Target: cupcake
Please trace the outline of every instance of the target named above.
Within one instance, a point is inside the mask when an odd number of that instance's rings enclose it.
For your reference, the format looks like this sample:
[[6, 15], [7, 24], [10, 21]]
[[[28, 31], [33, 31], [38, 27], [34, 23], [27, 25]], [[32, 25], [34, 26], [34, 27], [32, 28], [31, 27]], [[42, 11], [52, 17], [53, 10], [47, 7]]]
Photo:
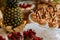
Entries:
[[56, 14], [59, 20], [60, 18], [60, 10], [58, 9], [56, 13]]
[[60, 19], [57, 20], [58, 26], [60, 23]]
[[38, 23], [41, 25], [46, 25], [46, 19], [41, 19], [41, 21], [40, 19]]
[[55, 28], [56, 26], [56, 20], [50, 20], [48, 23], [49, 27], [51, 28]]
[[36, 22], [37, 22], [37, 15], [38, 14], [34, 13], [31, 15], [31, 19]]
[[58, 24], [58, 28], [60, 28], [60, 24]]

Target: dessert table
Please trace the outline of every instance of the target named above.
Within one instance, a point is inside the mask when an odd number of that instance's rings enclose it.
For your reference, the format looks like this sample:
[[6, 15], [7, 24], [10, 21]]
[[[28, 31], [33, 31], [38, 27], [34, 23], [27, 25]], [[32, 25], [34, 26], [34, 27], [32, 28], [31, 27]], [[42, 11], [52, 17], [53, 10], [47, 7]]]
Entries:
[[[26, 24], [24, 29], [21, 31], [27, 31], [25, 30], [31, 29], [35, 31], [36, 32], [36, 36], [44, 38], [42, 39], [44, 40], [60, 40], [60, 30], [58, 29], [50, 29], [42, 27], [40, 27], [40, 25], [36, 23], [32, 23], [34, 22]], [[3, 30], [5, 29], [0, 28], [0, 35], [1, 35], [5, 38], [7, 39], [5, 40], [8, 40], [7, 36], [5, 35], [7, 35], [5, 31]], [[0, 13], [1, 14], [1, 11]], [[2, 15], [0, 15], [0, 16], [1, 16]]]
[[[35, 31], [36, 32], [36, 36], [44, 38], [42, 39], [45, 40], [60, 40], [60, 30], [54, 29], [47, 29], [39, 26], [38, 24], [34, 23], [30, 23], [26, 24], [25, 28], [21, 31], [25, 31], [31, 29]], [[5, 38], [7, 39], [5, 40], [8, 40], [7, 36], [5, 35], [7, 35], [5, 31], [2, 29], [0, 29], [0, 35], [1, 35]]]
[[[32, 20], [29, 18], [31, 21], [32, 23], [30, 23], [26, 24], [24, 29], [21, 31], [24, 31], [30, 29], [34, 30], [37, 34], [36, 35], [36, 36], [44, 38], [42, 39], [44, 40], [60, 40], [60, 30], [58, 29], [52, 29], [41, 27], [40, 26], [40, 25], [34, 22], [33, 23]], [[7, 35], [5, 31], [3, 30], [5, 29], [0, 28], [0, 35], [1, 35], [5, 38], [7, 39], [5, 40], [8, 40], [7, 36], [5, 35]], [[2, 18], [2, 15], [0, 10], [0, 18]]]
[[[34, 22], [31, 18], [31, 13], [28, 17], [29, 22], [26, 24], [22, 30], [20, 30], [21, 34], [23, 34], [23, 31], [28, 31], [26, 30], [32, 29], [35, 33], [36, 31], [36, 36], [39, 37], [43, 38], [43, 40], [60, 40], [60, 28], [58, 28], [58, 26], [55, 28], [49, 28], [47, 23], [45, 26], [42, 26], [36, 22]], [[8, 40], [7, 34], [5, 30], [2, 28], [0, 28], [0, 35], [2, 35], [4, 39], [5, 38], [7, 40]], [[1, 10], [0, 11], [0, 27], [1, 25], [1, 21], [2, 23], [1, 19], [3, 19], [3, 16]], [[32, 5], [32, 8], [29, 8], [29, 12], [30, 10], [31, 9], [35, 7], [36, 6]], [[57, 9], [59, 9], [60, 7], [60, 3], [58, 6], [57, 4]], [[27, 10], [25, 9], [23, 10], [22, 8], [22, 11]], [[26, 16], [26, 15], [25, 14], [25, 16]]]

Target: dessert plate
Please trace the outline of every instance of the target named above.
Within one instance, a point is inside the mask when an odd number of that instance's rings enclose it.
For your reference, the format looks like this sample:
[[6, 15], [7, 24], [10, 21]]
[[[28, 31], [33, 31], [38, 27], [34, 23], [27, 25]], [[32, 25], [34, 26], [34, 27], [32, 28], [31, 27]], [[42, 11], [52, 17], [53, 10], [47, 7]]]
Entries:
[[[42, 27], [50, 29], [50, 27], [49, 27], [47, 22], [46, 25], [41, 25], [38, 23], [33, 21], [31, 17], [31, 15], [34, 13], [31, 13], [28, 18], [31, 23], [35, 23], [39, 25], [41, 27]], [[51, 28], [54, 29], [58, 29], [58, 25], [57, 24], [55, 28]]]
[[[25, 28], [21, 31], [25, 31], [31, 29], [36, 32], [36, 36], [44, 38], [42, 39], [44, 40], [60, 40], [60, 30], [54, 30], [53, 28], [53, 30], [42, 27], [41, 28], [38, 24], [34, 23], [30, 23], [26, 24]], [[0, 29], [0, 35], [1, 35], [5, 38], [7, 39], [5, 40], [8, 40], [6, 32], [2, 29]]]
[[23, 2], [19, 2], [18, 5], [18, 7], [20, 3], [21, 4], [23, 5], [24, 2], [26, 7], [27, 4], [30, 4], [32, 6], [24, 9], [23, 7], [22, 9], [21, 7], [21, 10], [30, 10], [34, 8], [35, 6], [32, 2], [26, 1], [28, 2], [24, 1]]
[[25, 28], [22, 30], [25, 31], [31, 29], [35, 31], [36, 32], [36, 36], [44, 38], [42, 39], [44, 40], [60, 40], [60, 31], [59, 30], [51, 29], [53, 30], [49, 29], [42, 27], [41, 28], [38, 24], [34, 23], [28, 23], [30, 24], [26, 24]]

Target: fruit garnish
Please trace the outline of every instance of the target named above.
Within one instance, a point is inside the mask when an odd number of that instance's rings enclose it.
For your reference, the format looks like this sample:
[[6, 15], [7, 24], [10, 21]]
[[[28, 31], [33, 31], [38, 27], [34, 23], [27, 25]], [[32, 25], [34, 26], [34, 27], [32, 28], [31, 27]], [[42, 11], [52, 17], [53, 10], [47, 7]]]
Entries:
[[[23, 32], [23, 34], [22, 36], [20, 32], [12, 32], [12, 33], [7, 35], [8, 39], [11, 40], [20, 40], [24, 39], [25, 40], [43, 40], [39, 37], [37, 37], [35, 32], [31, 29], [28, 30]], [[1, 36], [0, 38], [2, 38]]]
[[29, 34], [30, 39], [31, 37], [32, 39], [35, 35], [31, 32]]
[[36, 37], [32, 39], [34, 40], [39, 40], [36, 38]]
[[20, 32], [17, 32], [17, 35], [21, 36]]
[[19, 4], [19, 7], [23, 8], [27, 8], [32, 6], [33, 5], [26, 3], [22, 3], [24, 4]]
[[31, 7], [32, 5], [31, 4], [27, 4], [27, 7]]
[[5, 38], [4, 38], [1, 36], [0, 35], [0, 40], [5, 40]]
[[37, 37], [36, 36], [36, 32], [35, 32], [31, 29], [28, 30], [23, 32], [24, 39], [30, 40], [28, 39], [39, 40], [43, 40], [41, 38]]
[[42, 40], [42, 38], [38, 37], [37, 38], [38, 40]]
[[21, 36], [20, 32], [13, 32], [10, 34], [8, 34], [8, 39], [11, 40], [20, 40]]
[[32, 29], [30, 29], [28, 30], [32, 32]]
[[28, 35], [28, 31], [24, 31], [23, 34], [23, 35], [27, 37]]
[[12, 32], [12, 35], [16, 35], [17, 33], [16, 32]]
[[11, 39], [11, 35], [9, 34], [6, 36], [10, 39]]

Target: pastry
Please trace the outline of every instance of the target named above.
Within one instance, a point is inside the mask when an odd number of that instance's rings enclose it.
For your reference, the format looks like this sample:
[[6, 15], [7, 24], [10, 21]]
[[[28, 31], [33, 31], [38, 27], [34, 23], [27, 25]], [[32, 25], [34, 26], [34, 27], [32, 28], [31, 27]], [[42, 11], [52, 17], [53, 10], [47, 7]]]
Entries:
[[60, 18], [60, 10], [57, 10], [56, 14], [58, 18], [59, 20]]
[[32, 13], [31, 18], [33, 21], [37, 22], [37, 17], [36, 13]]
[[57, 23], [60, 24], [60, 19], [59, 20], [58, 18]]
[[56, 20], [50, 20], [48, 23], [49, 27], [51, 28], [55, 28], [56, 26]]
[[46, 20], [45, 19], [41, 19], [41, 21], [40, 19], [38, 23], [41, 25], [45, 25], [46, 24]]

